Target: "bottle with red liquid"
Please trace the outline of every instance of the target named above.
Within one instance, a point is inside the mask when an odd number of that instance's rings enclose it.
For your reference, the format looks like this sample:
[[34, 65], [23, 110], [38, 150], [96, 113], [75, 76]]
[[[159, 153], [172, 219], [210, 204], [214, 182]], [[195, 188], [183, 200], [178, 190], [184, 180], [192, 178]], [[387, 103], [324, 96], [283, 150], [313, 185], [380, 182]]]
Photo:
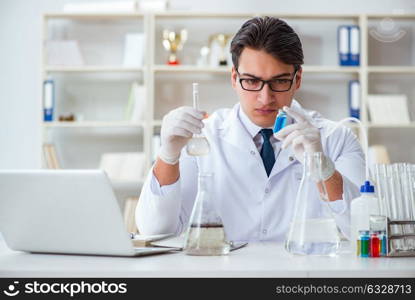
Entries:
[[371, 232], [370, 241], [370, 257], [379, 257], [380, 255], [380, 241], [378, 236], [376, 232]]

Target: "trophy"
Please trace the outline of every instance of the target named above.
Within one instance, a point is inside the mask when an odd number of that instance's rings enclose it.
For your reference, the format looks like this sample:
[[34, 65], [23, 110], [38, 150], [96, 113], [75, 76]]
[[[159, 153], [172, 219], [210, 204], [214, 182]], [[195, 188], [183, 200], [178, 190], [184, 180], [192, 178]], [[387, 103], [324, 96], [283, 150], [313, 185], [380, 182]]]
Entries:
[[[217, 63], [221, 66], [226, 66], [227, 64], [227, 58], [226, 51], [231, 35], [221, 33], [219, 34], [211, 35], [209, 41], [212, 52], [211, 55], [217, 54], [217, 56], [213, 58], [218, 60]], [[219, 48], [217, 49], [219, 53], [216, 53], [215, 48]]]
[[181, 50], [182, 50], [183, 46], [187, 39], [187, 30], [183, 29], [178, 33], [174, 31], [170, 31], [166, 29], [167, 30], [163, 30], [163, 45], [166, 50], [169, 51], [168, 64], [171, 65], [176, 65], [180, 64], [180, 63], [177, 57], [177, 52]]

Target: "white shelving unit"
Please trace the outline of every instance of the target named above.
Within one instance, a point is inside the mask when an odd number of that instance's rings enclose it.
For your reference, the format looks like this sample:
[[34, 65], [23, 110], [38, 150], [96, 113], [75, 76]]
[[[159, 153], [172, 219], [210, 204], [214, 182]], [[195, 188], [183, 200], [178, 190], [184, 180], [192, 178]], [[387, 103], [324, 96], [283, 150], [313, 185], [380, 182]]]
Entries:
[[69, 128], [73, 127], [77, 128], [88, 127], [100, 127], [104, 128], [119, 127], [131, 127], [129, 128], [144, 127], [146, 123], [142, 122], [138, 123], [118, 121], [114, 122], [97, 122], [89, 121], [91, 122], [85, 121], [69, 122], [67, 121], [60, 121], [56, 122], [44, 122], [44, 127], [49, 128]]
[[71, 67], [62, 67], [50, 66], [46, 66], [44, 70], [48, 73], [59, 73], [74, 72], [78, 73], [109, 72], [143, 72], [145, 68], [131, 68], [116, 66], [93, 66]]
[[[57, 77], [63, 82], [59, 89], [65, 90], [65, 84], [68, 78], [72, 78], [74, 87], [87, 78], [96, 86], [102, 86], [103, 90], [102, 95], [113, 86], [123, 92], [120, 96], [119, 107], [125, 107], [127, 102], [129, 89], [132, 81], [138, 80], [147, 87], [148, 61], [148, 50], [145, 48], [144, 61], [144, 67], [124, 67], [121, 62], [124, 33], [131, 32], [144, 32], [148, 39], [148, 16], [140, 13], [116, 14], [81, 14], [52, 13], [43, 15], [43, 46], [42, 81], [49, 76]], [[64, 121], [42, 122], [43, 132], [43, 143], [54, 142], [56, 137], [65, 134], [63, 140], [69, 141], [62, 147], [57, 146], [59, 155], [63, 162], [63, 167], [88, 168], [97, 168], [101, 152], [120, 152], [126, 146], [125, 152], [136, 151], [140, 150], [149, 153], [149, 144], [145, 142], [150, 138], [146, 134], [149, 126], [148, 117], [141, 122], [132, 122], [122, 119], [120, 110], [117, 118], [109, 118], [101, 117], [96, 120], [92, 118], [82, 121]], [[47, 64], [46, 47], [46, 41], [53, 38], [55, 22], [64, 22], [65, 29], [75, 26], [79, 30], [72, 33], [71, 39], [77, 39], [76, 33], [80, 33], [80, 28], [84, 26], [89, 35], [82, 37], [86, 40], [104, 41], [102, 48], [91, 47], [92, 43], [88, 45], [89, 57], [99, 54], [101, 49], [108, 52], [113, 51], [110, 55], [115, 51], [118, 59], [116, 64], [115, 59], [107, 61], [103, 59], [99, 62], [85, 57], [85, 64], [81, 66], [56, 66]], [[76, 99], [80, 105], [91, 106], [91, 100], [103, 109], [108, 105], [108, 99], [99, 104], [99, 96], [85, 95], [84, 99]], [[76, 149], [68, 147], [68, 143], [76, 142], [76, 135], [85, 135], [80, 140], [85, 149]], [[76, 156], [85, 158], [88, 163], [83, 166], [78, 165], [74, 166], [73, 161]], [[62, 101], [74, 101], [75, 97], [70, 90], [65, 92], [69, 99], [58, 99]], [[102, 139], [108, 139], [108, 147], [101, 151]], [[66, 148], [71, 153], [71, 157], [65, 165]], [[93, 143], [99, 143], [95, 150], [90, 145], [85, 146], [89, 141]], [[95, 29], [101, 26], [105, 28], [102, 33]], [[127, 189], [131, 189], [132, 183], [125, 185]], [[88, 82], [82, 88], [88, 89]], [[103, 38], [97, 39], [94, 34]], [[90, 158], [93, 157], [93, 162], [89, 162]], [[120, 185], [116, 181], [114, 185]], [[119, 80], [118, 76], [124, 78]], [[77, 154], [72, 153], [79, 150]], [[82, 46], [80, 40], [81, 53]]]
[[[413, 20], [415, 15], [393, 15], [339, 14], [284, 14], [262, 13], [244, 14], [220, 13], [166, 12], [153, 14], [65, 14], [61, 13], [44, 15], [44, 42], [48, 36], [48, 24], [50, 20], [61, 19], [85, 22], [114, 22], [128, 20], [137, 20], [143, 23], [142, 28], [146, 36], [145, 65], [141, 68], [125, 68], [121, 66], [112, 64], [104, 65], [88, 65], [80, 67], [60, 67], [46, 65], [45, 51], [43, 54], [43, 80], [50, 74], [58, 74], [62, 76], [89, 74], [130, 74], [141, 78], [146, 88], [147, 93], [146, 116], [142, 123], [134, 123], [119, 121], [47, 122], [42, 123], [44, 130], [44, 140], [48, 139], [48, 131], [63, 128], [72, 128], [85, 129], [97, 128], [103, 130], [107, 128], [114, 129], [137, 129], [142, 130], [142, 143], [140, 147], [148, 158], [147, 168], [151, 167], [152, 149], [152, 136], [159, 131], [164, 110], [191, 102], [190, 83], [193, 77], [202, 77], [203, 83], [210, 84], [209, 91], [222, 89], [220, 85], [229, 84], [230, 66], [222, 67], [199, 67], [191, 60], [196, 52], [191, 50], [203, 46], [203, 37], [189, 34], [189, 39], [184, 46], [184, 50], [180, 55], [186, 58], [181, 65], [175, 66], [166, 65], [164, 61], [167, 54], [161, 46], [161, 29], [166, 27], [178, 29], [185, 27], [188, 22], [194, 22], [195, 26], [189, 29], [205, 28], [211, 34], [224, 29], [223, 24], [229, 24], [229, 30], [233, 32], [241, 25], [243, 21], [255, 16], [268, 15], [274, 16], [287, 20], [297, 30], [306, 24], [312, 25], [319, 22], [325, 22], [334, 28], [326, 28], [336, 36], [338, 23], [359, 25], [361, 29], [361, 50], [360, 67], [347, 67], [339, 66], [337, 62], [337, 49], [331, 56], [329, 63], [325, 61], [324, 55], [319, 55], [318, 51], [313, 48], [308, 52], [308, 40], [303, 41], [306, 59], [309, 52], [314, 57], [321, 57], [321, 61], [316, 60], [307, 62], [303, 67], [305, 76], [304, 83], [311, 76], [325, 76], [328, 80], [338, 75], [340, 83], [344, 81], [344, 87], [346, 91], [348, 79], [358, 79], [361, 84], [361, 119], [369, 131], [369, 138], [371, 130], [388, 129], [404, 129], [415, 130], [415, 121], [407, 125], [371, 124], [368, 117], [367, 106], [367, 99], [370, 89], [369, 77], [375, 74], [387, 75], [392, 74], [415, 75], [415, 64], [398, 66], [370, 65], [368, 56], [369, 52], [369, 32], [370, 22], [384, 18], [391, 17], [401, 20]], [[229, 86], [222, 99], [217, 99], [217, 94], [210, 96], [216, 99], [218, 105], [230, 100], [225, 95], [231, 95]], [[171, 87], [180, 81], [183, 88], [171, 91]], [[328, 100], [334, 109], [338, 106], [334, 99], [335, 95]], [[336, 43], [323, 35], [320, 40]], [[171, 97], [173, 101], [166, 101], [167, 97]], [[346, 116], [349, 112], [340, 112]], [[299, 34], [302, 39], [301, 29]]]

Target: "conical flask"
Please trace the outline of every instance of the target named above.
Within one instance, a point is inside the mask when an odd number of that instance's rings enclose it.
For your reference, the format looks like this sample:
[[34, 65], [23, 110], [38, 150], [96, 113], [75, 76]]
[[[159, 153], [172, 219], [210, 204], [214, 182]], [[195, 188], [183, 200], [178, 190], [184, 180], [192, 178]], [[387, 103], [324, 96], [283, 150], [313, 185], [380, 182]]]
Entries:
[[287, 236], [285, 247], [288, 252], [301, 255], [336, 255], [340, 245], [340, 238], [328, 197], [326, 188], [321, 176], [323, 154], [319, 153], [304, 153], [304, 164], [303, 175], [297, 195], [296, 199], [294, 215]]
[[190, 218], [189, 227], [187, 231], [184, 246], [185, 253], [189, 255], [225, 255], [229, 253], [230, 249], [230, 245], [226, 240], [224, 228], [222, 221], [213, 206], [212, 200], [213, 180], [213, 173], [199, 173], [198, 178], [198, 191], [192, 213]]

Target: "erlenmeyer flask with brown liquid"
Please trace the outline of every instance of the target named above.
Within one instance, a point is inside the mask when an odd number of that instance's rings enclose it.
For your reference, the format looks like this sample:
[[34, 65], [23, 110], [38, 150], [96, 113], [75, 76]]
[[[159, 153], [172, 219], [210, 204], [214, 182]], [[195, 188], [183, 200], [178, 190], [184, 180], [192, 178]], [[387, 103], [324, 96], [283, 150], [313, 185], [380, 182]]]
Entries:
[[229, 253], [230, 249], [230, 244], [226, 239], [223, 223], [213, 206], [211, 193], [213, 186], [213, 173], [199, 173], [198, 178], [198, 191], [192, 213], [190, 218], [189, 227], [187, 231], [184, 246], [185, 253], [189, 255], [225, 255]]

